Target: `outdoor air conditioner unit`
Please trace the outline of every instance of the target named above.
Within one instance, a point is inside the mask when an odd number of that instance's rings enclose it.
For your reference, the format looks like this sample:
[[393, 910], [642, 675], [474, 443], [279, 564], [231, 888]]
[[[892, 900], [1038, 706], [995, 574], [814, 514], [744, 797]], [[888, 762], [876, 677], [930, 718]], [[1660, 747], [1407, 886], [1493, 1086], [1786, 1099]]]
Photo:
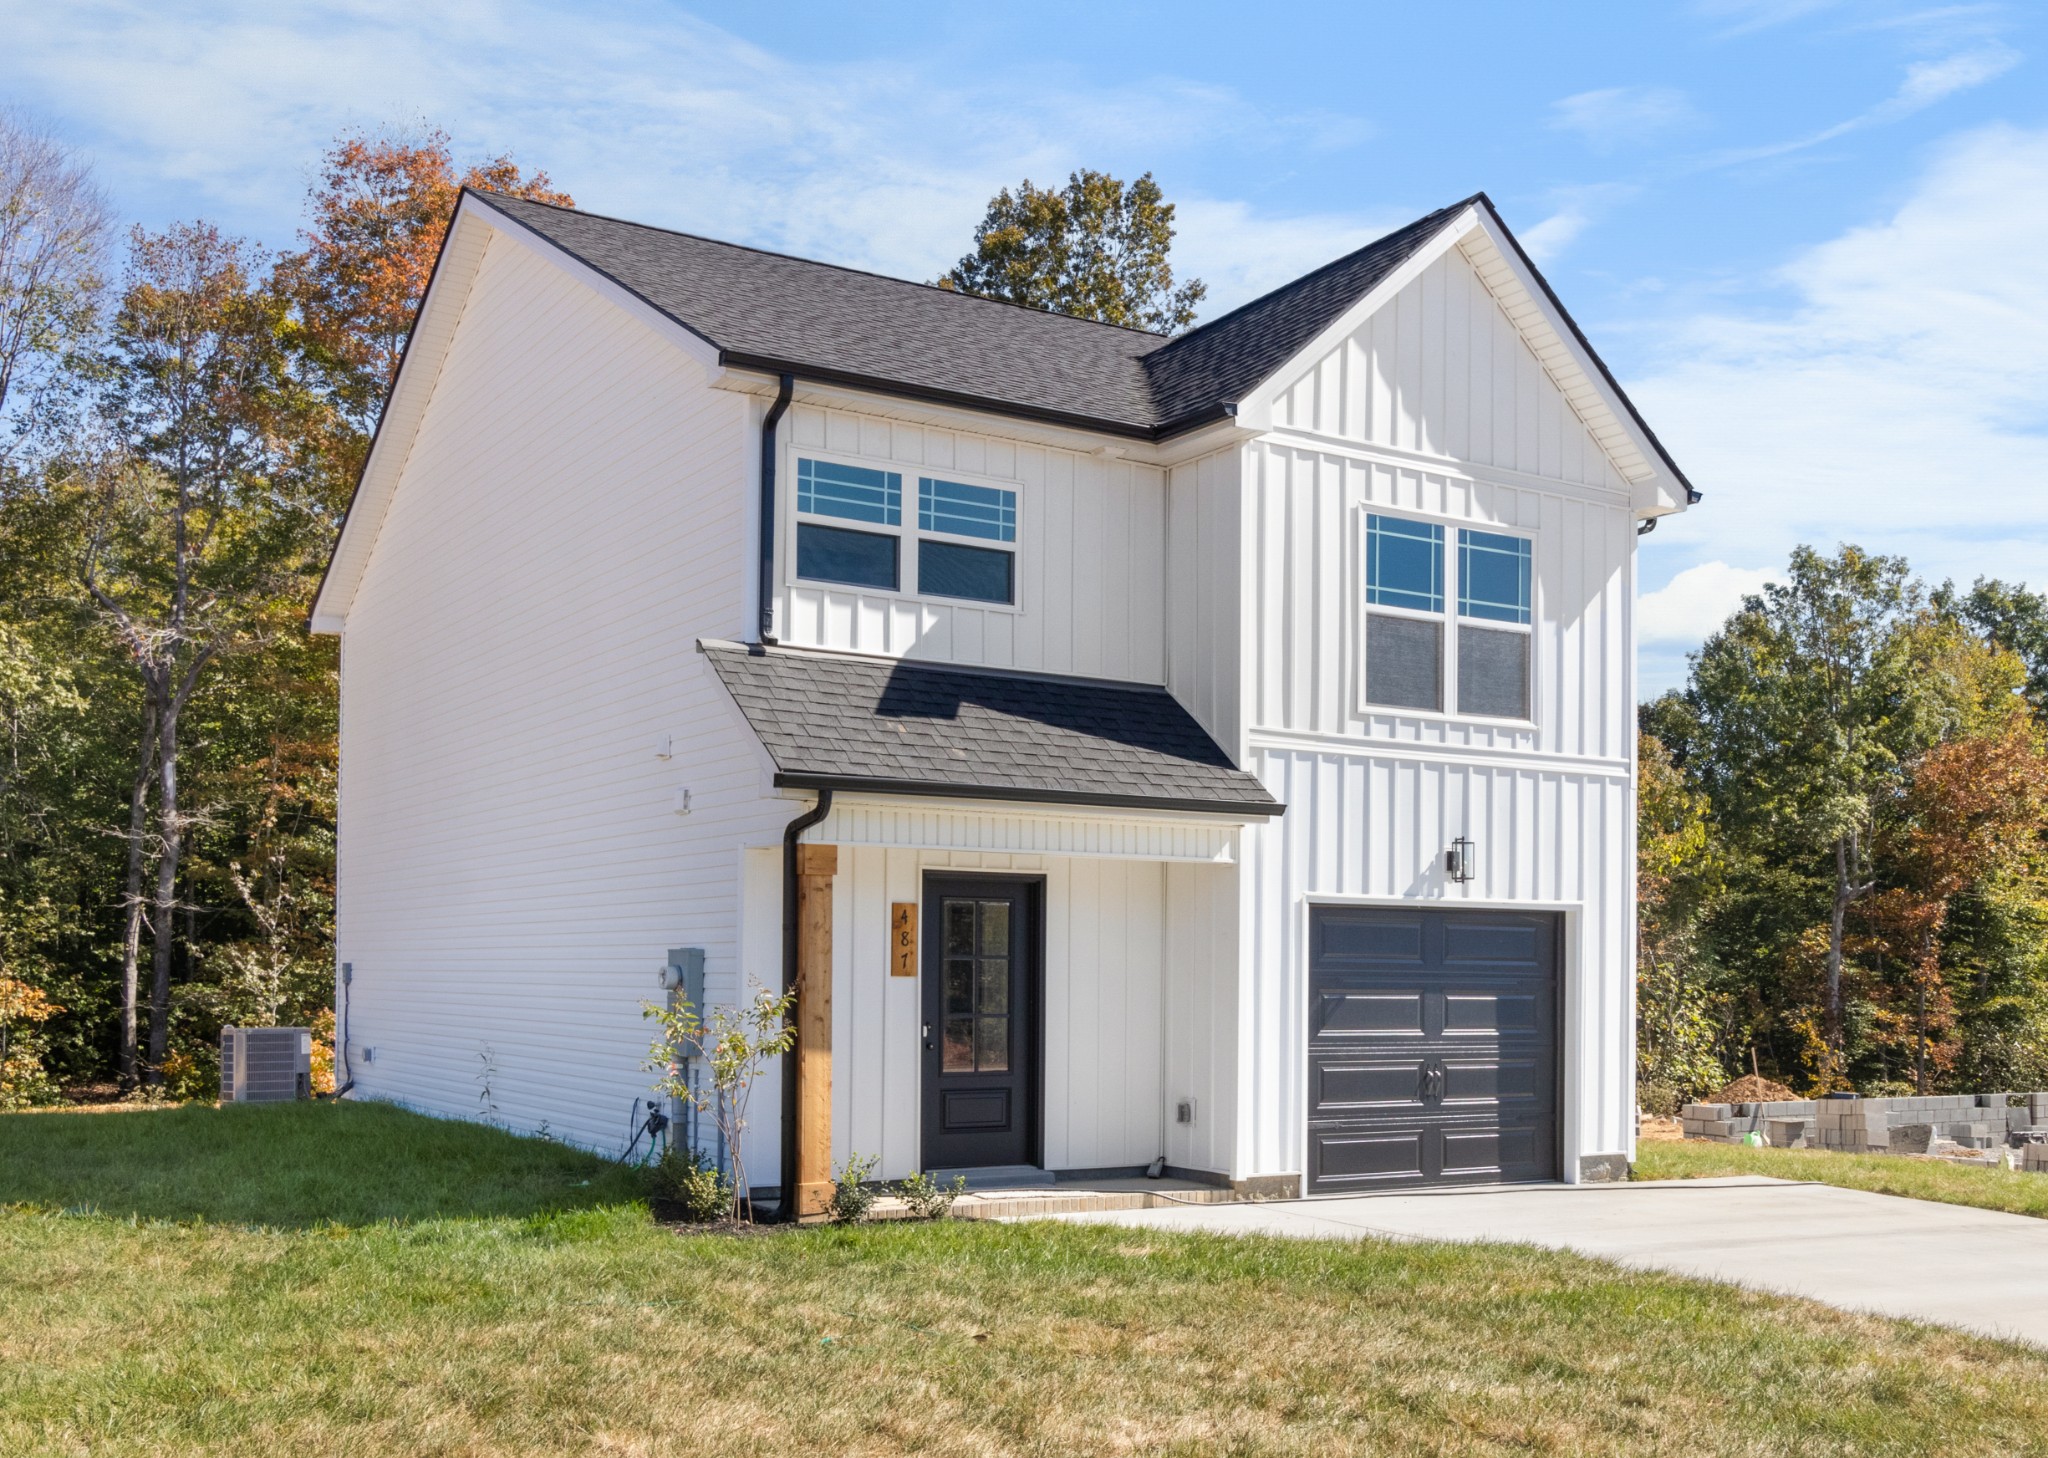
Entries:
[[289, 1101], [311, 1096], [312, 1029], [303, 1027], [229, 1028], [223, 1028], [221, 1047], [221, 1103]]

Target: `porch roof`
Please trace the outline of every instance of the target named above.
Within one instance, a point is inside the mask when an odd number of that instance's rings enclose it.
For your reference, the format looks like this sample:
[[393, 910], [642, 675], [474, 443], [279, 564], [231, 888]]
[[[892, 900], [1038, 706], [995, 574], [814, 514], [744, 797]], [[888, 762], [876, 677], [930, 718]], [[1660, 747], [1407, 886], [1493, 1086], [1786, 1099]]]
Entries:
[[778, 787], [1272, 816], [1284, 809], [1255, 777], [1234, 767], [1222, 749], [1169, 693], [1157, 686], [952, 667], [834, 653], [703, 640], [698, 644], [773, 761]]

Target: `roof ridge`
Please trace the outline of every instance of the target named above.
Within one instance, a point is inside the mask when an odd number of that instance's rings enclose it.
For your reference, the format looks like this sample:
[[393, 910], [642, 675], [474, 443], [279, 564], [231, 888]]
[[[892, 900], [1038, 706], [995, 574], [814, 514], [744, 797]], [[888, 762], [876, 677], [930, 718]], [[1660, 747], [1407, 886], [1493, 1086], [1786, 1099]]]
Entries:
[[1146, 360], [1148, 364], [1172, 348], [1195, 338], [1279, 295], [1293, 291], [1311, 280], [1354, 261], [1361, 255], [1380, 247], [1395, 238], [1438, 220], [1453, 216], [1476, 203], [1484, 201], [1491, 210], [1491, 200], [1483, 190], [1459, 201], [1423, 215], [1372, 239], [1353, 250], [1273, 288], [1219, 316], [1170, 339], [1167, 346]]
[[961, 299], [966, 299], [1114, 330], [1165, 342], [1175, 338], [1152, 330], [1080, 316], [1009, 300], [907, 279], [880, 272], [731, 241], [535, 199], [525, 198], [466, 183], [463, 189], [493, 202], [502, 201], [539, 207], [742, 252], [804, 264]]

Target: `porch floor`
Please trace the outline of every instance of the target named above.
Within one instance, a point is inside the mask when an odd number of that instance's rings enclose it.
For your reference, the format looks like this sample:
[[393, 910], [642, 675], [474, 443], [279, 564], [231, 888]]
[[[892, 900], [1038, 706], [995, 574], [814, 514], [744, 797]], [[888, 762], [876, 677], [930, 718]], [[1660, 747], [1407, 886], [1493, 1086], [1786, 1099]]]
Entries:
[[[969, 1189], [953, 1205], [952, 1216], [957, 1219], [1004, 1219], [1234, 1203], [1246, 1197], [1227, 1187], [1169, 1178], [1152, 1179], [1137, 1177]], [[909, 1218], [909, 1209], [899, 1197], [884, 1196], [876, 1200], [870, 1216], [875, 1219]]]

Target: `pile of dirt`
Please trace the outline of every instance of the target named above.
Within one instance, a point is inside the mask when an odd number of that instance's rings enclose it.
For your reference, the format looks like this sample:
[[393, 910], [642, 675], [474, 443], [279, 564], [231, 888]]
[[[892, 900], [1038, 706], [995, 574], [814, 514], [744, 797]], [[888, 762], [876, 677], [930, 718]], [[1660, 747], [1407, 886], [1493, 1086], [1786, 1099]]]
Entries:
[[1781, 1084], [1753, 1075], [1747, 1075], [1734, 1080], [1722, 1088], [1707, 1102], [1727, 1104], [1794, 1100], [1798, 1097], [1791, 1089]]

